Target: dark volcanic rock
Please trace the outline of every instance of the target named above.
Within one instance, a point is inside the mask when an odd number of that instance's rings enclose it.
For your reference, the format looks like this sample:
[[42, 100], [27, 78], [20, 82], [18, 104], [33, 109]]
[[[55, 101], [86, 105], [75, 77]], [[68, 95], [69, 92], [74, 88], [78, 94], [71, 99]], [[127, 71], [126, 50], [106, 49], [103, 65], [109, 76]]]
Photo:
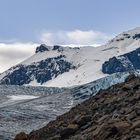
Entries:
[[86, 125], [87, 123], [91, 121], [91, 116], [90, 115], [88, 116], [84, 115], [86, 116], [81, 116], [75, 119], [74, 122], [80, 126]]
[[111, 73], [126, 71], [126, 70], [120, 61], [115, 57], [111, 58], [110, 57], [109, 61], [106, 61], [102, 66], [102, 72], [104, 73], [113, 74]]
[[52, 50], [56, 50], [60, 52], [61, 51], [63, 51], [63, 47], [58, 45], [54, 45]]
[[11, 69], [15, 69], [15, 70], [9, 73], [4, 77], [1, 79], [0, 84], [13, 85], [21, 85], [28, 84], [32, 81], [35, 80], [39, 83], [42, 84], [54, 78], [63, 73], [67, 72], [71, 69], [77, 68], [71, 64], [72, 63], [66, 61], [64, 55], [61, 55], [53, 58], [49, 58], [45, 60], [43, 60], [39, 62], [34, 63], [31, 65], [18, 65]]
[[67, 127], [60, 131], [60, 134], [61, 138], [65, 139], [66, 138], [67, 138], [72, 135], [77, 131], [79, 126], [75, 124], [71, 124], [67, 126]]
[[123, 72], [130, 71], [139, 70], [140, 68], [140, 56], [139, 58], [140, 52], [140, 48], [137, 49], [129, 53], [127, 53], [123, 55], [116, 57], [110, 58], [108, 62], [107, 60], [102, 66], [102, 72], [105, 73], [110, 74], [118, 72]]
[[28, 140], [28, 135], [23, 132], [20, 133], [16, 136], [14, 140]]
[[133, 37], [133, 39], [140, 39], [140, 34], [135, 34]]
[[[93, 97], [71, 109], [68, 113], [58, 117], [56, 120], [51, 122], [46, 126], [38, 130], [31, 132], [28, 136], [28, 140], [52, 140], [53, 138], [57, 140], [136, 140], [140, 139], [140, 88], [135, 88], [140, 82], [140, 78], [138, 77], [130, 76], [125, 82], [111, 87], [106, 90], [101, 91]], [[130, 87], [129, 90], [124, 91], [124, 87]], [[19, 140], [21, 139], [16, 139]]]
[[49, 51], [49, 49], [45, 44], [41, 44], [41, 45], [37, 47], [35, 53], [47, 51]]

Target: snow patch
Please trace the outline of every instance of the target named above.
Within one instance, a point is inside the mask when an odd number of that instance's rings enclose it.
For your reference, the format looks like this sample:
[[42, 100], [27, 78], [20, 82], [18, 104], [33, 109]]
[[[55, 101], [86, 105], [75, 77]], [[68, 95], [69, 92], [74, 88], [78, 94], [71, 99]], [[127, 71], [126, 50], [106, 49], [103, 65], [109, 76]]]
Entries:
[[11, 99], [9, 100], [16, 100], [14, 101], [21, 100], [27, 100], [39, 98], [39, 96], [27, 95], [12, 95], [7, 97]]

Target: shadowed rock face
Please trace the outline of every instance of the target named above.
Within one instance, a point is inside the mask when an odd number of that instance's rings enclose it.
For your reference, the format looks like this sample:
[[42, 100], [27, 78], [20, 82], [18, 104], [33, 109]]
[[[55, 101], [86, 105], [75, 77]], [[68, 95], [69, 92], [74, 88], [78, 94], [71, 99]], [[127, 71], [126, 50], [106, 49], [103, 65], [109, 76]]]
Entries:
[[131, 52], [117, 57], [113, 57], [108, 60], [110, 61], [106, 61], [102, 66], [102, 72], [105, 73], [110, 74], [118, 72], [134, 71], [135, 70], [140, 69], [140, 48], [137, 49]]
[[74, 66], [69, 62], [67, 62], [64, 58], [66, 57], [63, 55], [61, 55], [53, 58], [49, 58], [45, 60], [39, 61], [41, 62], [34, 63], [31, 65], [19, 65], [13, 68], [15, 69], [15, 70], [11, 72], [1, 79], [0, 84], [13, 85], [20, 85], [29, 84], [31, 81], [36, 80], [38, 84], [39, 83], [42, 84], [63, 73], [67, 72], [72, 69], [77, 68]]
[[[118, 84], [100, 92], [95, 96], [80, 104], [73, 108], [67, 113], [56, 118], [56, 120], [51, 122], [46, 126], [36, 131], [34, 131], [27, 135], [23, 135], [27, 137], [27, 140], [94, 140], [131, 140], [136, 140], [140, 139], [140, 82], [140, 78], [132, 75], [126, 79], [125, 83]], [[15, 140], [21, 140], [18, 134]]]
[[139, 34], [135, 34], [133, 37], [133, 39], [140, 39], [140, 34], [138, 33]]
[[50, 46], [44, 45], [46, 44], [41, 44], [41, 45], [37, 47], [35, 53], [39, 53], [40, 52], [41, 53], [47, 51], [55, 50], [59, 51], [63, 51], [63, 47], [58, 45]]
[[35, 53], [44, 52], [45, 51], [49, 51], [49, 49], [47, 45], [43, 44], [41, 44], [41, 45], [37, 47]]
[[63, 47], [58, 45], [54, 45], [52, 50], [63, 51]]

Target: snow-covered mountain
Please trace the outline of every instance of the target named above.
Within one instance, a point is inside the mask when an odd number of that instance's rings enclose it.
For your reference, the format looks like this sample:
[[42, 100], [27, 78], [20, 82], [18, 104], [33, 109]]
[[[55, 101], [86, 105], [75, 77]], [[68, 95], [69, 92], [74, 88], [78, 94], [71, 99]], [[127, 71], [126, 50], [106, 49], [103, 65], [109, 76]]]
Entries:
[[[67, 88], [61, 88], [39, 87], [28, 86], [6, 85], [0, 85], [0, 113], [1, 117], [0, 126], [0, 140], [13, 140], [13, 137], [18, 133], [22, 131], [24, 131], [28, 133], [32, 131], [34, 129], [38, 129], [44, 126], [49, 122], [53, 120], [58, 116], [68, 111], [73, 107], [94, 95], [98, 92], [103, 89], [106, 89], [111, 86], [115, 84], [124, 82], [128, 76], [129, 75], [128, 71], [123, 73], [116, 73], [87, 84], [79, 86]], [[134, 74], [138, 75], [140, 73], [138, 72]], [[14, 125], [14, 130], [13, 128]]]
[[[140, 28], [136, 28], [134, 29], [120, 34], [110, 41], [105, 45], [98, 47], [93, 47], [87, 46], [78, 48], [78, 47], [73, 48], [67, 47], [57, 46], [59, 45], [52, 46], [48, 46], [44, 44], [40, 45], [36, 50], [35, 54], [26, 60], [15, 66], [6, 71], [0, 75], [0, 84], [21, 85], [46, 86], [59, 87], [63, 87], [79, 85], [85, 84], [98, 79], [104, 77], [110, 73], [105, 71], [104, 70], [105, 62], [109, 61], [109, 59], [113, 57], [120, 58], [125, 54], [135, 50], [139, 48], [140, 44]], [[112, 68], [108, 63], [108, 71]], [[121, 65], [115, 65], [115, 69]], [[132, 69], [128, 67], [127, 72]], [[137, 62], [140, 63], [139, 58]], [[118, 72], [119, 71], [115, 71], [111, 73]], [[139, 53], [135, 54], [139, 56]], [[124, 60], [120, 62], [124, 63]]]
[[125, 54], [115, 57], [115, 56], [109, 59], [109, 61], [106, 61], [102, 66], [102, 70], [104, 73], [113, 74], [111, 73], [122, 72], [130, 71], [132, 72], [140, 69], [140, 48], [139, 48], [135, 50]]

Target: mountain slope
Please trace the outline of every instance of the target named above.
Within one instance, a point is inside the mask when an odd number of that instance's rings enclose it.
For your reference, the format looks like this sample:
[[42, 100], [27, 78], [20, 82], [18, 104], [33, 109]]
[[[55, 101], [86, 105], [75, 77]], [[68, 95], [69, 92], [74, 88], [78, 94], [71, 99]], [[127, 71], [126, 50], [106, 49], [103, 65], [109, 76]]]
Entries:
[[119, 56], [129, 52], [133, 51], [138, 48], [139, 48], [140, 40], [140, 28], [135, 28], [135, 29], [125, 32], [124, 32], [120, 34], [110, 41], [105, 45], [98, 47], [93, 47], [87, 46], [79, 48], [74, 48], [58, 46], [57, 45], [53, 46], [48, 46], [44, 44], [40, 45], [36, 50], [36, 53], [32, 56], [23, 62], [22, 62], [18, 65], [13, 67], [0, 75], [0, 84], [22, 85], [45, 86], [52, 86], [63, 87], [79, 85], [85, 84], [103, 77], [107, 75], [102, 72], [102, 66], [105, 61], [107, 61], [114, 56]]
[[[48, 123], [53, 120], [58, 116], [64, 114], [62, 113], [68, 112], [71, 108], [80, 103], [88, 99], [92, 96], [96, 95], [96, 93], [103, 89], [106, 89], [111, 86], [118, 83], [124, 82], [127, 77], [130, 74], [125, 72], [126, 73], [116, 73], [103, 78], [99, 79], [96, 81], [83, 85], [74, 87], [74, 88], [61, 88], [39, 87], [27, 86], [5, 85], [0, 85], [0, 115], [1, 119], [0, 124], [0, 139], [5, 140], [12, 140], [14, 136], [18, 133], [22, 131], [25, 131], [26, 133], [30, 133], [33, 129], [36, 130], [44, 126]], [[36, 97], [32, 99], [28, 97]], [[15, 127], [13, 130], [13, 126]], [[138, 73], [135, 74], [138, 75]]]
[[15, 140], [21, 140], [22, 137], [26, 140], [62, 140], [60, 139], [67, 140], [79, 140], [77, 139], [86, 140], [120, 140], [122, 139], [127, 140], [131, 139], [132, 140], [136, 140], [140, 139], [140, 102], [139, 103], [140, 97], [140, 78], [132, 75], [126, 79], [125, 83], [118, 84], [107, 89], [108, 90], [101, 91], [95, 96], [71, 109], [69, 112], [63, 115], [59, 116], [56, 120], [51, 122], [46, 126], [38, 130], [32, 132], [28, 135], [21, 133], [16, 136]]
[[130, 52], [123, 55], [122, 55], [115, 57], [109, 59], [109, 61], [106, 61], [102, 66], [102, 71], [105, 73], [111, 74], [114, 73], [119, 72], [134, 71], [138, 69], [140, 69], [140, 48], [139, 48], [135, 50]]

